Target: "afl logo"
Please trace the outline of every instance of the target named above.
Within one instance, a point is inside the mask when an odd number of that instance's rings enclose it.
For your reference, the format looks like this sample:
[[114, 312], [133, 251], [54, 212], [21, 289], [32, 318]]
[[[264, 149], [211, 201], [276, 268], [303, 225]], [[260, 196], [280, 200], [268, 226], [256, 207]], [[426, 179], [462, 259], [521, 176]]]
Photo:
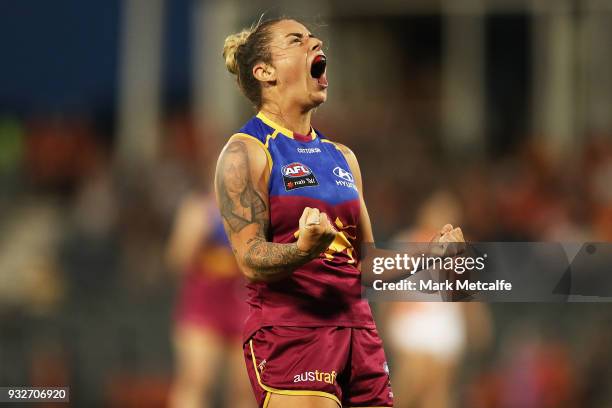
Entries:
[[286, 191], [289, 191], [300, 188], [318, 186], [318, 182], [312, 170], [307, 166], [298, 162], [293, 162], [282, 167], [281, 170], [284, 186]]
[[335, 167], [333, 170], [334, 175], [338, 177], [351, 183], [355, 182], [351, 173], [339, 167]]
[[282, 172], [285, 177], [297, 178], [311, 175], [312, 171], [307, 166], [297, 162], [292, 163], [282, 167]]

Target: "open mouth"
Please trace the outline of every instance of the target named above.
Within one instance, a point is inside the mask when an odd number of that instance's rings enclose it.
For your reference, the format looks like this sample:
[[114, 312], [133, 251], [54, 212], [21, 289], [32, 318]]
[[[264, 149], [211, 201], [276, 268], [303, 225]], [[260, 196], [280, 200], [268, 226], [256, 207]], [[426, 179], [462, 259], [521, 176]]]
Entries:
[[326, 71], [327, 60], [325, 56], [321, 54], [315, 56], [312, 63], [311, 68], [311, 75], [322, 89], [326, 89], [328, 86]]
[[317, 55], [314, 59], [312, 64], [311, 67], [311, 76], [316, 79], [320, 79], [323, 75], [325, 73], [326, 65], [326, 57], [323, 55]]

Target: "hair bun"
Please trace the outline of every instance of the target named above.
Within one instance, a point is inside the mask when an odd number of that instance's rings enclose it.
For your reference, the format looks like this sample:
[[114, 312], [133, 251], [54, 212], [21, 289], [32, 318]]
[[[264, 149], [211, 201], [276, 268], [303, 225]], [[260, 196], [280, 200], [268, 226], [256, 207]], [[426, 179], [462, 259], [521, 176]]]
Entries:
[[241, 32], [229, 35], [225, 40], [224, 44], [223, 53], [223, 58], [224, 56], [226, 66], [229, 72], [237, 76], [239, 70], [236, 55], [238, 48], [246, 43], [252, 31], [246, 29]]

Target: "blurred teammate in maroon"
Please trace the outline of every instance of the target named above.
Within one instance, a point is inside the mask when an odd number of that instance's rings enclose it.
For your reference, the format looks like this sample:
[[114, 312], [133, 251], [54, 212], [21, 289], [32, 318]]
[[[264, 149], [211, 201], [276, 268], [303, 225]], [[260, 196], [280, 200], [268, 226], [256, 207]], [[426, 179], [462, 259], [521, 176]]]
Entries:
[[237, 266], [222, 225], [213, 197], [209, 194], [195, 193], [183, 200], [178, 211], [167, 251], [168, 260], [175, 270], [185, 273], [175, 312], [175, 324], [173, 336], [175, 350], [176, 372], [170, 398], [170, 406], [178, 408], [205, 407], [212, 406], [213, 402], [219, 399], [215, 392], [220, 388], [221, 373], [227, 372], [228, 381], [223, 399], [228, 407], [246, 408], [254, 406], [242, 358], [240, 337], [247, 309], [245, 302], [244, 280]]

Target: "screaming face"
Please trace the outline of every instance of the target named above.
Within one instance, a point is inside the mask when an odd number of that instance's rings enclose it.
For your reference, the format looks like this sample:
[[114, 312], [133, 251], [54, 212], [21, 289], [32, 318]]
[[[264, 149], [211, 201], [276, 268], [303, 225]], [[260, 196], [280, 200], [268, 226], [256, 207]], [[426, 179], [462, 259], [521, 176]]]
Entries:
[[270, 50], [272, 55], [272, 65], [274, 72], [273, 90], [269, 96], [286, 102], [288, 97], [306, 109], [314, 108], [326, 101], [328, 84], [326, 72], [327, 60], [322, 50], [322, 41], [317, 38], [303, 25], [293, 20], [282, 20], [274, 25], [271, 30]]

